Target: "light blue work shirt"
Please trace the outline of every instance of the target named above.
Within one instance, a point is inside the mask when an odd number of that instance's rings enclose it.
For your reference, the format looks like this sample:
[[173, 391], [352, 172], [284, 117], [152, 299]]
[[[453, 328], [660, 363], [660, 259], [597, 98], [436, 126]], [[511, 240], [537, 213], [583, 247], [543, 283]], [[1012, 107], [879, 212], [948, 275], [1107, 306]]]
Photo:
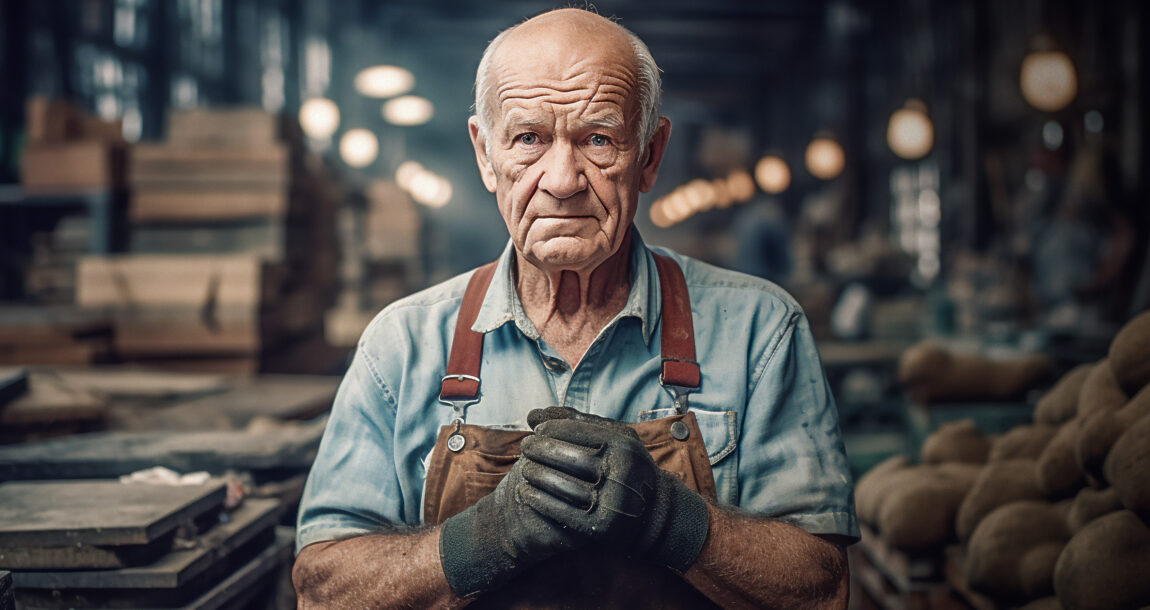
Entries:
[[[769, 281], [722, 269], [661, 249], [682, 267], [690, 295], [697, 358], [702, 372], [701, 388], [688, 397], [712, 464], [718, 500], [751, 513], [782, 519], [812, 533], [858, 537], [850, 476], [837, 421], [836, 409], [804, 313], [790, 296]], [[297, 531], [297, 551], [310, 543], [377, 531], [390, 524], [420, 525], [426, 467], [440, 427], [452, 421], [452, 409], [437, 401], [458, 313], [470, 272], [396, 302], [381, 311], [364, 332], [353, 361], [339, 389], [320, 448], [302, 498]], [[660, 283], [652, 255], [635, 231], [632, 242], [632, 290], [624, 307], [596, 338], [574, 370], [542, 338], [525, 313], [516, 291], [514, 248], [505, 248], [472, 330], [484, 333], [480, 401], [466, 409], [467, 424], [526, 429], [526, 414], [533, 408], [562, 405], [629, 423], [673, 415], [673, 398], [660, 384]]]

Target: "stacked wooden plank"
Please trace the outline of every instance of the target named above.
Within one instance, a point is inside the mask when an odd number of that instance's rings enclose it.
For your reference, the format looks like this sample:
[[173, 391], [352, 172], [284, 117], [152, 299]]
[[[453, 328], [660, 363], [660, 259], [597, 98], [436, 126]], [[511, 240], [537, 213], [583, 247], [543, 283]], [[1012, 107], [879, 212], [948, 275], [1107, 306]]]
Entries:
[[96, 307], [112, 310], [115, 321], [114, 345], [117, 355], [129, 360], [153, 357], [216, 357], [253, 360], [274, 336], [276, 310], [272, 308], [283, 289], [285, 270], [283, 266], [246, 255], [158, 255], [142, 256], [125, 255], [110, 257], [87, 257], [81, 260], [78, 271], [77, 303], [82, 307]]
[[[0, 449], [0, 481], [13, 480], [110, 478], [159, 465], [178, 471], [206, 471], [216, 475], [239, 474], [249, 485], [251, 495], [278, 498], [292, 516], [324, 430], [323, 416], [330, 408], [339, 383], [339, 377], [266, 375], [251, 378], [141, 370], [123, 367], [104, 367], [89, 369], [35, 369], [26, 375], [29, 391], [6, 404], [0, 398], [0, 440], [26, 441]], [[54, 421], [53, 430], [62, 430], [64, 422], [81, 422], [84, 416], [97, 418], [91, 429], [107, 431], [33, 442], [28, 437], [28, 420]], [[0, 368], [0, 391], [11, 396], [18, 388], [4, 392], [6, 373]], [[9, 369], [16, 383], [22, 371]]]
[[[95, 393], [71, 386], [51, 373], [46, 371], [29, 373], [17, 372], [17, 387], [9, 387], [0, 400], [0, 443], [20, 442], [43, 437], [57, 436], [101, 429], [108, 411], [108, 403], [105, 398]], [[1, 370], [0, 376], [6, 375]]]
[[21, 165], [20, 183], [26, 191], [51, 193], [93, 190], [115, 190], [123, 185], [126, 152], [119, 121], [107, 122], [88, 115], [68, 102], [41, 97], [32, 97], [26, 103], [26, 142]]
[[91, 217], [69, 215], [62, 218], [49, 230], [32, 233], [30, 258], [25, 268], [24, 282], [25, 294], [30, 300], [40, 304], [66, 305], [74, 302], [76, 274], [75, 269], [78, 260], [90, 252], [91, 234]]
[[325, 322], [326, 338], [330, 344], [352, 346], [375, 314], [390, 303], [412, 292], [421, 282], [420, 266], [422, 218], [410, 196], [393, 181], [375, 180], [364, 190], [365, 204], [363, 209], [347, 208], [343, 210], [339, 230], [343, 252], [340, 271], [341, 291], [335, 307], [328, 311]]
[[342, 195], [326, 168], [302, 149], [298, 128], [285, 118], [256, 109], [176, 111], [170, 117], [168, 141], [135, 146], [130, 169], [131, 254], [112, 257], [87, 257], [79, 265], [76, 300], [80, 306], [109, 306], [116, 314], [115, 350], [120, 359], [186, 370], [251, 373], [259, 371], [263, 355], [319, 331], [335, 278], [334, 210]]
[[14, 593], [12, 586], [12, 581], [11, 572], [0, 570], [0, 610], [14, 610], [15, 606]]
[[234, 508], [225, 508], [225, 486], [219, 479], [192, 485], [157, 485], [113, 480], [7, 483], [0, 486], [0, 567], [12, 571], [16, 598], [25, 608], [145, 607], [162, 608], [203, 608], [236, 607], [258, 595], [269, 595], [281, 566], [290, 559], [291, 532], [275, 528], [282, 508], [275, 500], [248, 499]]
[[285, 472], [306, 472], [314, 459], [324, 428], [323, 422], [281, 425], [274, 430], [259, 428], [251, 430], [184, 432], [100, 432], [53, 440], [0, 447], [0, 480], [21, 480], [113, 477], [160, 465], [178, 471], [205, 471], [221, 474], [231, 471], [250, 473], [258, 480]]
[[112, 318], [110, 311], [99, 308], [82, 309], [71, 305], [51, 305], [29, 306], [7, 305], [0, 307], [0, 365], [84, 365], [105, 360], [109, 355], [111, 344]]

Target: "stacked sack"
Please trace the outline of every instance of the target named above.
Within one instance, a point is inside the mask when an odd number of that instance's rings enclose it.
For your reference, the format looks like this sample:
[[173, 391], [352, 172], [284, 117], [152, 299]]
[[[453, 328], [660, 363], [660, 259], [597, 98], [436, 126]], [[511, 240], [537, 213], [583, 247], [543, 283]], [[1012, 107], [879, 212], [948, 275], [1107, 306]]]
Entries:
[[907, 550], [938, 549], [954, 538], [966, 545], [964, 570], [971, 588], [1005, 604], [1066, 610], [1143, 608], [1150, 602], [1150, 311], [1131, 320], [1113, 340], [1107, 358], [1069, 371], [1037, 404], [1032, 425], [1020, 426], [989, 440], [968, 420], [943, 425], [923, 443], [920, 465], [910, 465], [904, 457], [890, 458], [859, 479], [856, 495], [858, 516], [891, 544]]

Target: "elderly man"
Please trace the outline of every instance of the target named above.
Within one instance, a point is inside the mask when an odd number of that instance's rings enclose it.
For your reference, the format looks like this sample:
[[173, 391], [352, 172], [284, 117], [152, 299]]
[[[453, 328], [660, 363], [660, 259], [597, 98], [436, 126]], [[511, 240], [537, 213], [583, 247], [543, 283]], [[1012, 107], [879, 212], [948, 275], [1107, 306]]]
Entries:
[[510, 243], [498, 261], [386, 307], [366, 330], [340, 391], [301, 505], [294, 579], [303, 607], [455, 607], [471, 602], [494, 607], [695, 607], [711, 605], [790, 608], [845, 605], [848, 586], [844, 546], [858, 536], [836, 414], [804, 316], [795, 302], [773, 284], [646, 247], [632, 226], [639, 194], [652, 188], [670, 133], [669, 121], [658, 116], [659, 72], [644, 44], [622, 27], [587, 11], [566, 9], [549, 12], [502, 33], [490, 44], [479, 66], [470, 134], [481, 175], [510, 231]]

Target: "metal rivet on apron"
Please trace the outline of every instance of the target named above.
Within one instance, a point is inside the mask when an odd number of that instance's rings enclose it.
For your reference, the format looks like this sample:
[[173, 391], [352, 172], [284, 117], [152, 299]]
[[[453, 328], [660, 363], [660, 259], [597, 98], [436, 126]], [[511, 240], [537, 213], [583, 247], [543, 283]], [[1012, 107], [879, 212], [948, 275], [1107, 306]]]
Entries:
[[454, 427], [453, 433], [449, 437], [447, 441], [447, 446], [450, 451], [457, 452], [463, 448], [465, 444], [465, 440], [460, 431], [463, 421], [461, 418], [456, 418], [453, 423]]
[[670, 427], [670, 432], [673, 438], [680, 441], [683, 441], [687, 439], [690, 433], [688, 426], [683, 421], [674, 421]]

